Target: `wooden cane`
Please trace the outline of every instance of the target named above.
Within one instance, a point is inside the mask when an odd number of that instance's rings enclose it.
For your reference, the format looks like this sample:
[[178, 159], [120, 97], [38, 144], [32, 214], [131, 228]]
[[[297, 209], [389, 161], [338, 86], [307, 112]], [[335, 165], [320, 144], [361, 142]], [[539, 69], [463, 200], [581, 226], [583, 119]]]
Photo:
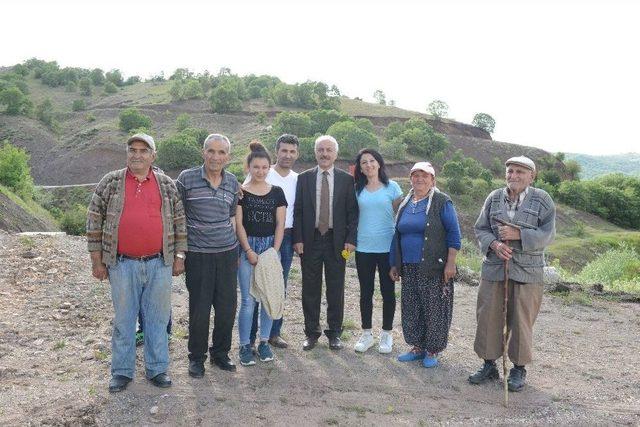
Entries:
[[[503, 373], [504, 395], [504, 406], [507, 407], [508, 403], [508, 393], [507, 370], [507, 355], [508, 329], [507, 325], [508, 293], [509, 271], [509, 260], [504, 260], [504, 276], [503, 299], [503, 346], [502, 350]], [[508, 245], [508, 240], [502, 243]]]

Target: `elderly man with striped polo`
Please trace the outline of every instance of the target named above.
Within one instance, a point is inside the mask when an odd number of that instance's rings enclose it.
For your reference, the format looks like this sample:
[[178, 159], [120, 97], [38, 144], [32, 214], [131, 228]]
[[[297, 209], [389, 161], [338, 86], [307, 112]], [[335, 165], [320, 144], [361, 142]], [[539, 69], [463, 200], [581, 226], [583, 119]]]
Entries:
[[156, 146], [152, 137], [145, 134], [136, 134], [127, 140], [127, 168], [111, 172], [104, 176], [96, 188], [88, 209], [87, 227], [88, 249], [90, 253], [93, 276], [100, 280], [109, 279], [114, 309], [110, 392], [118, 392], [125, 389], [134, 376], [136, 359], [135, 333], [137, 316], [140, 311], [145, 319], [144, 352], [146, 375], [153, 385], [164, 388], [172, 385], [168, 374], [169, 358], [167, 326], [171, 310], [171, 291], [172, 275], [180, 275], [184, 270], [184, 253], [187, 248], [183, 203], [171, 178], [153, 169], [152, 164], [156, 157]]
[[204, 161], [203, 165], [181, 172], [176, 183], [184, 204], [188, 233], [188, 251], [186, 261], [186, 285], [189, 292], [189, 375], [195, 378], [202, 378], [205, 372], [204, 363], [207, 357], [207, 350], [211, 308], [214, 307], [214, 324], [209, 352], [211, 363], [226, 371], [235, 371], [235, 364], [227, 357], [230, 350], [237, 303], [238, 242], [235, 231], [235, 217], [240, 186], [235, 176], [224, 169], [229, 159], [231, 146], [228, 137], [218, 134], [211, 134], [204, 140], [202, 153]]
[[506, 187], [495, 190], [488, 196], [475, 224], [475, 233], [484, 256], [477, 302], [477, 327], [474, 348], [478, 356], [484, 360], [483, 366], [468, 379], [473, 384], [479, 384], [500, 377], [494, 361], [502, 355], [503, 329], [503, 311], [505, 264], [509, 263], [507, 318], [508, 355], [514, 366], [509, 372], [508, 385], [509, 391], [520, 391], [525, 385], [526, 371], [524, 367], [532, 361], [533, 327], [540, 308], [543, 292], [544, 250], [555, 238], [555, 205], [548, 193], [532, 186], [536, 171], [535, 163], [524, 155], [506, 160]]

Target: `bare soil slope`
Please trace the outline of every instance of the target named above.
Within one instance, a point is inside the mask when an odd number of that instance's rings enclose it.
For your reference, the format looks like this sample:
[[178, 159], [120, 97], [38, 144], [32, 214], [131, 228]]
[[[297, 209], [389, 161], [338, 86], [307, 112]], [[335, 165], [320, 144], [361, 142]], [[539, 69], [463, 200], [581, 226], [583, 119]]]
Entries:
[[[284, 330], [292, 348], [276, 352], [276, 361], [248, 368], [240, 367], [233, 375], [208, 366], [204, 380], [191, 379], [187, 374], [186, 341], [188, 300], [182, 277], [174, 281], [174, 336], [171, 346], [173, 388], [161, 391], [143, 379], [142, 349], [138, 350], [138, 376], [126, 392], [110, 396], [106, 388], [109, 376], [111, 302], [108, 284], [101, 284], [91, 278], [83, 239], [70, 237], [36, 237], [27, 259], [25, 252], [29, 249], [15, 236], [0, 232], [0, 305], [3, 311], [0, 321], [0, 425], [92, 425], [151, 424], [174, 425], [351, 425], [374, 424], [396, 425], [459, 424], [569, 424], [573, 425], [640, 424], [640, 374], [637, 369], [640, 351], [640, 305], [597, 301], [590, 307], [564, 304], [561, 299], [546, 294], [536, 330], [535, 361], [529, 368], [528, 386], [522, 393], [512, 394], [508, 409], [501, 406], [502, 388], [498, 382], [482, 386], [470, 386], [465, 379], [480, 363], [473, 352], [476, 288], [459, 283], [456, 289], [455, 309], [449, 347], [442, 356], [440, 366], [429, 371], [416, 363], [403, 364], [396, 361], [397, 353], [404, 350], [398, 309], [394, 330], [395, 348], [391, 356], [377, 354], [375, 347], [362, 356], [352, 351], [359, 323], [357, 279], [353, 270], [348, 271], [345, 317], [346, 348], [336, 353], [329, 350], [325, 340], [311, 352], [302, 352], [302, 318], [300, 298], [300, 277], [296, 267], [292, 274]], [[380, 328], [380, 299], [375, 300], [374, 328]]]

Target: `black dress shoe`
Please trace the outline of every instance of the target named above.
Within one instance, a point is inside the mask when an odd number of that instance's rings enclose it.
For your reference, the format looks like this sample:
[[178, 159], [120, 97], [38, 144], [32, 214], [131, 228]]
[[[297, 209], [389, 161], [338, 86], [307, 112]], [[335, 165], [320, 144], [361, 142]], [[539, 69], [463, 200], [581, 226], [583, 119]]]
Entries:
[[499, 373], [495, 363], [484, 363], [482, 367], [475, 373], [469, 376], [468, 381], [472, 384], [481, 384], [486, 382], [486, 381], [498, 379], [499, 377]]
[[212, 357], [211, 360], [211, 364], [213, 364], [225, 371], [234, 372], [236, 371], [236, 365], [231, 361], [229, 357], [225, 355], [226, 356], [222, 356]]
[[288, 347], [288, 343], [283, 339], [279, 336], [274, 336], [269, 339], [269, 344], [277, 348], [284, 349]]
[[307, 337], [305, 341], [303, 343], [303, 350], [306, 351], [312, 350], [316, 345], [318, 341], [318, 338], [312, 337]]
[[205, 370], [204, 363], [201, 361], [197, 360], [193, 360], [189, 362], [189, 367], [188, 371], [190, 376], [194, 378], [201, 378], [204, 376]]
[[343, 345], [339, 337], [331, 337], [333, 338], [329, 338], [329, 346], [331, 350], [339, 350], [343, 348]]
[[510, 370], [510, 373], [508, 379], [508, 387], [509, 391], [514, 392], [519, 392], [524, 388], [525, 384], [526, 374], [526, 370], [524, 367], [520, 368], [515, 368], [515, 367]]
[[109, 385], [109, 392], [114, 393], [119, 392], [125, 390], [128, 385], [132, 380], [131, 378], [125, 376], [119, 375], [112, 375]]
[[166, 373], [161, 373], [150, 379], [150, 382], [155, 386], [162, 388], [166, 388], [171, 387], [172, 383], [169, 377]]

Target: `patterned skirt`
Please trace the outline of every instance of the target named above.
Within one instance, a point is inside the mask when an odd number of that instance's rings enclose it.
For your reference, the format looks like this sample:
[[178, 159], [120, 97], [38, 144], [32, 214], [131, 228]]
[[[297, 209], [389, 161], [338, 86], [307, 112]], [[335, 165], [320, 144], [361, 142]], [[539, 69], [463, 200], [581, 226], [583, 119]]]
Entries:
[[442, 277], [430, 278], [425, 276], [420, 264], [403, 264], [402, 271], [401, 291], [402, 325], [404, 338], [409, 345], [418, 347], [430, 353], [440, 353], [447, 347], [448, 335], [452, 318], [454, 289], [453, 280], [444, 285]]

